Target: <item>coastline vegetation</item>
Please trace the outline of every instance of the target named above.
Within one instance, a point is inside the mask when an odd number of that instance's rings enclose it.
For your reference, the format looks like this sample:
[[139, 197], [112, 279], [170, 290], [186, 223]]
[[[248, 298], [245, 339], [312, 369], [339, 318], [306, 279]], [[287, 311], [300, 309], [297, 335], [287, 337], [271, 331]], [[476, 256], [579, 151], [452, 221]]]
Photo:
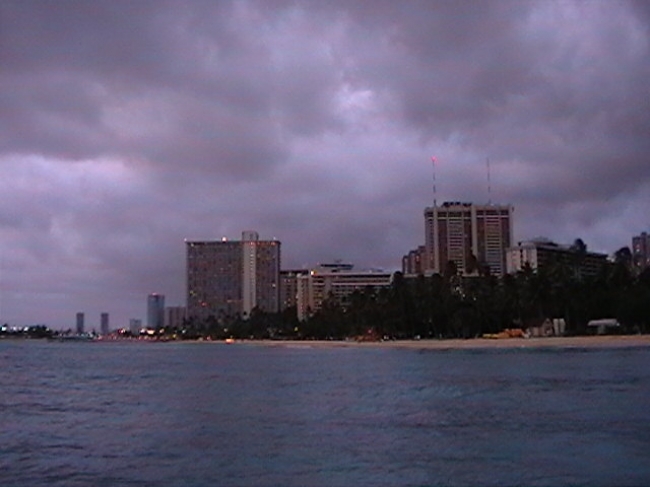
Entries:
[[616, 319], [622, 326], [615, 332], [623, 334], [650, 333], [650, 268], [638, 274], [633, 273], [629, 249], [624, 248], [615, 253], [615, 260], [604, 267], [598, 275], [582, 277], [576, 264], [556, 263], [539, 272], [528, 266], [518, 273], [499, 278], [490, 274], [488, 269], [479, 269], [475, 276], [461, 277], [452, 264], [443, 275], [408, 277], [396, 272], [391, 287], [354, 292], [344, 303], [330, 296], [323, 303], [321, 308], [306, 321], [298, 322], [295, 307], [273, 315], [255, 309], [247, 320], [236, 317], [210, 317], [202, 323], [189, 319], [185, 330], [187, 337], [219, 339], [234, 338], [336, 340], [352, 338], [360, 339], [469, 338], [498, 333], [508, 329], [526, 329], [540, 325], [545, 319], [562, 318], [566, 321], [565, 335], [577, 336], [592, 333], [586, 324], [591, 320], [607, 317]]

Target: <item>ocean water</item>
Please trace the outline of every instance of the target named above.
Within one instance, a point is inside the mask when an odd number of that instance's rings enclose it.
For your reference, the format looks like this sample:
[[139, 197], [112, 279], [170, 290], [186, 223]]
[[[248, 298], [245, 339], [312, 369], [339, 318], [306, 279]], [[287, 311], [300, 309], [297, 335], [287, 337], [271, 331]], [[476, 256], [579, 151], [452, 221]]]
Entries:
[[0, 340], [0, 486], [332, 486], [527, 485], [650, 486], [650, 348], [602, 349], [424, 350], [354, 348], [269, 347], [242, 344], [168, 343], [73, 343]]

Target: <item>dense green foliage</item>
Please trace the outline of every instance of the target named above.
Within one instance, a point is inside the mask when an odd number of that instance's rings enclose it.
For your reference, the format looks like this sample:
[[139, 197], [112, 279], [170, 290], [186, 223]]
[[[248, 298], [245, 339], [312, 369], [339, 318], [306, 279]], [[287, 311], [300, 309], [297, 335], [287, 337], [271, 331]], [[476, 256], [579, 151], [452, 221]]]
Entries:
[[397, 273], [392, 288], [376, 292], [368, 291], [355, 296], [349, 308], [343, 309], [334, 302], [328, 303], [305, 326], [305, 335], [319, 338], [361, 335], [369, 330], [380, 336], [402, 337], [472, 337], [513, 327], [526, 327], [538, 324], [546, 318], [562, 317], [566, 320], [568, 334], [584, 334], [588, 320], [606, 317], [616, 318], [629, 331], [647, 332], [650, 321], [650, 286], [642, 280], [629, 279], [617, 274], [579, 281], [568, 276], [554, 276], [549, 273], [537, 274], [528, 269], [514, 276], [510, 275], [500, 280], [491, 276], [479, 276], [451, 281], [439, 276], [405, 279]]

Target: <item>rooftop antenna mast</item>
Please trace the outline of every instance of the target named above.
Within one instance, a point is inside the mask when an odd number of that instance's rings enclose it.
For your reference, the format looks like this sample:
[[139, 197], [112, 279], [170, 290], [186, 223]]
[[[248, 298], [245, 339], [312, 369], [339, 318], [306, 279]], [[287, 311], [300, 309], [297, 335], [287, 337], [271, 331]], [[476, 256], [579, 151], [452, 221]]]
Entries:
[[435, 207], [437, 203], [436, 196], [436, 177], [435, 173], [436, 165], [436, 157], [432, 155], [431, 159], [432, 163], [433, 184], [433, 206]]
[[490, 168], [490, 162], [489, 158], [490, 157], [486, 158], [487, 179], [488, 204], [491, 204], [491, 189]]

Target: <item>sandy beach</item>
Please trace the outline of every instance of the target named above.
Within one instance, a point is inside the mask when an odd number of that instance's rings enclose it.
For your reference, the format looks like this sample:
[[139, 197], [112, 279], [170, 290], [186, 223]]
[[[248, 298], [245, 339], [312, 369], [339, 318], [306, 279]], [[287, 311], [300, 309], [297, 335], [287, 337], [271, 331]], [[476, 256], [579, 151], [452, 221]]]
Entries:
[[650, 347], [650, 335], [628, 335], [626, 336], [590, 336], [568, 337], [527, 338], [491, 339], [478, 338], [474, 339], [414, 340], [398, 340], [371, 342], [343, 341], [281, 340], [249, 340], [234, 342], [274, 347], [309, 348], [367, 347], [372, 348], [400, 348], [432, 350], [505, 348], [615, 348], [638, 347]]

